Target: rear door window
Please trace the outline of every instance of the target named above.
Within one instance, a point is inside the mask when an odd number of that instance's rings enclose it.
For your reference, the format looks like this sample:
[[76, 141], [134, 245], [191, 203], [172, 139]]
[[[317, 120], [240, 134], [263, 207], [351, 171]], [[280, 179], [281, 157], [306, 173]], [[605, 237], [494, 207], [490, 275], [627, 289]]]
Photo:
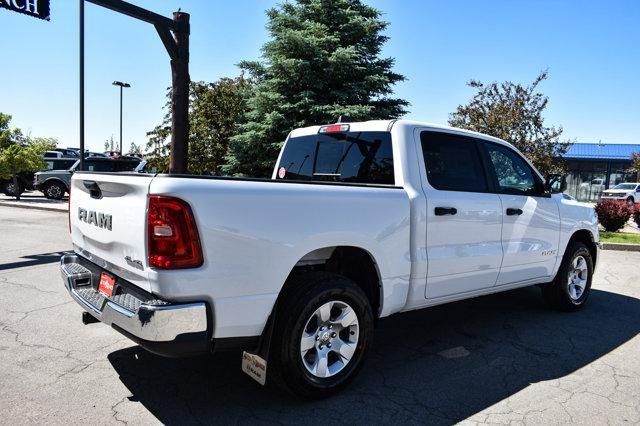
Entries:
[[475, 139], [454, 134], [423, 131], [420, 135], [428, 181], [432, 187], [439, 190], [473, 192], [487, 192], [488, 188], [486, 176], [477, 143]]
[[394, 168], [391, 141], [391, 136], [389, 132], [348, 132], [346, 133], [332, 133], [295, 137], [289, 139], [282, 154], [276, 175], [276, 179], [292, 180], [394, 185]]

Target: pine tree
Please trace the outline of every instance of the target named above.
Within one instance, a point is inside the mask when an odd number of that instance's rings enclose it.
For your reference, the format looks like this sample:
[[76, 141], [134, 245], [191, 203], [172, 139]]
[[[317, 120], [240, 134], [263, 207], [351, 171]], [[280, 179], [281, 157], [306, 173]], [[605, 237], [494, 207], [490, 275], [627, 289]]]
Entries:
[[391, 97], [393, 84], [405, 80], [403, 76], [392, 71], [394, 59], [380, 57], [382, 46], [389, 38], [382, 33], [389, 24], [381, 19], [381, 12], [356, 0], [297, 0], [267, 11], [269, 21], [267, 27], [272, 38], [263, 47], [263, 62], [245, 61], [239, 65], [254, 78], [257, 84], [240, 128], [240, 133], [231, 139], [225, 172], [230, 174], [262, 177], [269, 176], [277, 157], [278, 152], [288, 133], [294, 128], [333, 122], [342, 114], [355, 120], [396, 118], [406, 113], [407, 101]]

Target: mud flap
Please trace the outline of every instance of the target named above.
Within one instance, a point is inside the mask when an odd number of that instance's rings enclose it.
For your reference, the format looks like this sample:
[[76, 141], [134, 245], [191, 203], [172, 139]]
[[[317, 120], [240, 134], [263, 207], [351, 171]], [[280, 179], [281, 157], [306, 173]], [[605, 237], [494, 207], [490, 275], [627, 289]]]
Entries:
[[277, 303], [273, 309], [271, 314], [268, 319], [264, 330], [260, 338], [259, 344], [254, 353], [243, 351], [242, 360], [242, 371], [264, 386], [266, 384], [267, 372], [267, 361], [269, 358], [269, 353], [275, 321], [275, 313], [277, 309]]
[[254, 354], [244, 351], [242, 357], [242, 370], [248, 375], [259, 383], [264, 386], [266, 383], [267, 366], [267, 362], [263, 358], [258, 355]]

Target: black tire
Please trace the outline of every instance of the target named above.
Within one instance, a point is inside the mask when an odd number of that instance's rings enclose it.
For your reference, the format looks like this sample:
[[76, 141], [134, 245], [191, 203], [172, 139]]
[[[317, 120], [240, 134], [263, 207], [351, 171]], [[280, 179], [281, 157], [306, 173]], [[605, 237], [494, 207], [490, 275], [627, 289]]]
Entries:
[[58, 182], [51, 182], [46, 184], [42, 192], [43, 192], [46, 198], [49, 199], [59, 200], [62, 199], [66, 191], [66, 187], [62, 184]]
[[[310, 272], [293, 278], [287, 287], [290, 289], [279, 303], [269, 358], [268, 371], [270, 381], [280, 387], [298, 397], [309, 398], [322, 398], [334, 394], [346, 386], [357, 374], [361, 368], [366, 354], [372, 343], [373, 335], [373, 314], [368, 298], [362, 290], [352, 281], [341, 275], [324, 272]], [[318, 377], [308, 370], [304, 363], [301, 347], [302, 332], [309, 332], [309, 321], [320, 307], [332, 301], [348, 305], [356, 315], [358, 323], [356, 332], [351, 329], [346, 328], [339, 332], [338, 339], [345, 333], [358, 336], [354, 351], [349, 361], [345, 363], [341, 370], [329, 377]], [[307, 355], [317, 356], [317, 345]], [[334, 362], [343, 361], [334, 351]], [[334, 345], [341, 342], [334, 341]]]
[[[553, 282], [542, 287], [543, 296], [549, 305], [553, 308], [568, 312], [576, 311], [583, 308], [589, 298], [594, 269], [591, 253], [586, 245], [581, 242], [572, 242], [567, 248], [563, 260], [556, 277]], [[571, 274], [575, 271], [574, 264], [577, 258], [582, 258], [586, 264], [586, 283], [581, 294], [573, 293], [570, 288]]]
[[627, 198], [627, 203], [629, 206], [633, 206], [635, 203], [635, 202], [634, 198], [630, 196], [630, 197]]
[[[16, 195], [14, 189], [14, 184], [12, 180], [8, 181], [7, 181], [2, 184], [2, 192], [7, 196], [14, 196]], [[18, 181], [18, 185], [19, 195], [21, 195], [25, 190], [25, 188], [22, 182]]]

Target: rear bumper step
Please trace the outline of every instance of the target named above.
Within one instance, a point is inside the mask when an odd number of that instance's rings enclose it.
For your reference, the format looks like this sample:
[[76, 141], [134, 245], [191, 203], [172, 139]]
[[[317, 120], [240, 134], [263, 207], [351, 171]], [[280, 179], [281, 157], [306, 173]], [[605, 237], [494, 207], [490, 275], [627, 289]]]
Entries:
[[133, 289], [131, 284], [118, 280], [116, 284], [116, 289], [113, 296], [107, 297], [97, 290], [100, 274], [105, 270], [76, 254], [66, 254], [61, 258], [60, 269], [65, 286], [74, 300], [91, 315], [100, 321], [112, 327], [150, 351], [166, 356], [185, 356], [211, 351], [211, 344], [208, 321], [207, 305], [203, 302], [180, 304], [170, 303]]

